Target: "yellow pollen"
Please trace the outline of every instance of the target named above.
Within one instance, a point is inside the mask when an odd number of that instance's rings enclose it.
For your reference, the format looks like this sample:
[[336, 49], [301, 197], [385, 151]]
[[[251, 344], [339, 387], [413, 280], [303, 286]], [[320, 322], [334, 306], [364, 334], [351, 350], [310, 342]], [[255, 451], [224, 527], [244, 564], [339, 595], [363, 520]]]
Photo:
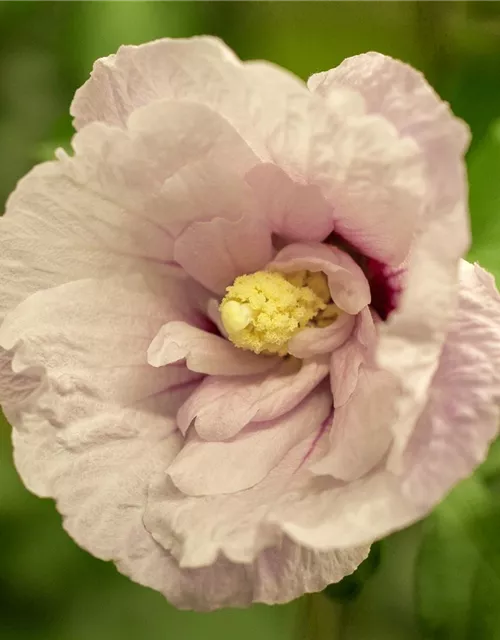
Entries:
[[259, 271], [252, 274], [239, 276], [226, 290], [227, 292], [220, 305], [221, 319], [231, 341], [238, 347], [260, 353], [286, 355], [288, 342], [297, 333], [308, 326], [326, 326], [334, 321], [338, 315], [339, 311], [332, 302], [326, 277], [322, 272], [312, 273], [305, 270], [290, 274], [274, 272]]

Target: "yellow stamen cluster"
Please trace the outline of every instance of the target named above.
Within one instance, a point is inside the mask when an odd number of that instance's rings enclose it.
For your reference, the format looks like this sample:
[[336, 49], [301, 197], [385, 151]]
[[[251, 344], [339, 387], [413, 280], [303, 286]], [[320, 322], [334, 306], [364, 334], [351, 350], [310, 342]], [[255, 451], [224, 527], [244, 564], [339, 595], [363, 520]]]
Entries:
[[260, 353], [286, 355], [288, 342], [294, 335], [314, 322], [314, 326], [326, 326], [335, 320], [338, 314], [337, 308], [332, 304], [327, 280], [322, 272], [314, 273], [302, 271], [291, 274], [260, 271], [255, 273], [238, 277], [231, 286], [226, 289], [227, 293], [220, 305], [221, 319], [231, 341], [238, 347]]

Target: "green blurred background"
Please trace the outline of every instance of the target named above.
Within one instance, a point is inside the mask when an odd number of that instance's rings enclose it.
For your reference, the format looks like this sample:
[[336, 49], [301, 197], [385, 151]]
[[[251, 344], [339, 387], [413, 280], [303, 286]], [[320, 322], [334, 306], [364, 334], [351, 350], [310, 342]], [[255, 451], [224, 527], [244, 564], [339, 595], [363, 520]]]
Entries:
[[[438, 91], [470, 125], [474, 138], [468, 157], [474, 244], [470, 255], [500, 277], [500, 2], [71, 2], [0, 2], [0, 208], [19, 178], [35, 163], [51, 157], [55, 146], [67, 145], [72, 133], [68, 107], [75, 89], [85, 81], [96, 58], [115, 52], [120, 44], [137, 43], [164, 36], [178, 37], [204, 33], [220, 35], [243, 58], [266, 58], [287, 67], [303, 77], [337, 65], [344, 57], [374, 49], [404, 60], [422, 70]], [[109, 565], [96, 560], [79, 550], [63, 531], [52, 503], [34, 498], [22, 486], [12, 466], [9, 429], [0, 419], [0, 639], [81, 640], [227, 640], [276, 640], [324, 638], [331, 640], [500, 640], [500, 448], [494, 445], [489, 459], [475, 477], [461, 484], [425, 522], [383, 541], [367, 564], [350, 580], [319, 597], [306, 598], [286, 606], [200, 614], [174, 611], [159, 595], [130, 583]]]

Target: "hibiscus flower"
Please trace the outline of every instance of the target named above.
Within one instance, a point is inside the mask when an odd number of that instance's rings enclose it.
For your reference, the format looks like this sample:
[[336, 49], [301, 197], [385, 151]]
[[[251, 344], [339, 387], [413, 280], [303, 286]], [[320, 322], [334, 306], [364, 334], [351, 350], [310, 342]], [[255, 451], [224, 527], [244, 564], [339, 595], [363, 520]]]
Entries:
[[162, 593], [178, 607], [201, 609], [286, 601], [339, 580], [365, 559], [371, 542], [422, 517], [482, 460], [497, 432], [500, 389], [500, 299], [490, 274], [462, 260], [469, 243], [464, 155], [469, 132], [413, 68], [375, 52], [347, 59], [337, 68], [312, 76], [307, 85], [286, 71], [265, 62], [242, 62], [218, 39], [203, 37], [121, 47], [117, 54], [97, 61], [90, 79], [77, 92], [71, 108], [76, 129], [71, 156], [59, 149], [56, 160], [36, 167], [17, 186], [0, 221], [0, 402], [12, 426], [16, 466], [27, 487], [39, 496], [54, 498], [70, 536], [97, 557], [114, 561], [121, 572]]

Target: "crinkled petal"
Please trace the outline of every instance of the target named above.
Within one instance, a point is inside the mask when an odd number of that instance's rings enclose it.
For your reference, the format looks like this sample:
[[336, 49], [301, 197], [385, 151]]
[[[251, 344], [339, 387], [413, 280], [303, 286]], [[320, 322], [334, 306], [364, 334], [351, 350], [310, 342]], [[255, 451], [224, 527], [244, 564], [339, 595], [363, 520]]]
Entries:
[[[308, 593], [321, 591], [329, 584], [337, 582], [350, 573], [366, 558], [369, 548], [365, 546], [360, 548], [322, 553], [297, 545], [285, 537], [278, 546], [265, 549], [250, 563], [233, 563], [221, 557], [210, 566], [193, 569], [183, 569], [180, 574], [179, 586], [175, 592], [173, 584], [169, 584], [170, 589], [166, 594], [169, 600], [179, 607], [201, 610], [211, 610], [223, 607], [247, 607], [254, 603], [278, 604], [287, 602]], [[165, 561], [160, 565], [164, 574], [171, 576], [172, 568]], [[152, 572], [159, 573], [158, 567], [153, 564], [156, 558], [152, 557], [150, 564]], [[168, 582], [174, 583], [172, 576]]]
[[369, 472], [382, 458], [387, 451], [392, 440], [391, 426], [394, 416], [394, 406], [388, 399], [396, 392], [395, 384], [391, 375], [373, 366], [373, 354], [376, 344], [376, 331], [371, 311], [367, 306], [357, 317], [355, 329], [349, 339], [331, 356], [330, 381], [335, 411], [329, 435], [329, 449], [326, 455], [313, 466], [313, 472], [321, 475], [326, 474], [348, 482], [353, 481]]
[[238, 349], [228, 340], [181, 321], [171, 321], [161, 327], [148, 349], [148, 363], [155, 367], [160, 367], [185, 360], [187, 368], [193, 371], [206, 374], [227, 376], [240, 375], [250, 375], [262, 372], [276, 366], [277, 362], [276, 358], [259, 356], [250, 352]]
[[331, 399], [324, 387], [322, 392], [313, 393], [292, 410], [274, 420], [251, 423], [233, 438], [222, 441], [205, 441], [196, 432], [192, 432], [186, 444], [168, 470], [168, 474], [177, 488], [185, 494], [193, 496], [220, 494], [231, 494], [248, 489], [261, 481], [275, 467], [291, 448], [314, 432], [330, 412], [331, 406]]
[[335, 408], [338, 409], [348, 401], [356, 386], [359, 369], [362, 363], [371, 363], [376, 340], [376, 332], [370, 308], [366, 307], [356, 318], [354, 330], [348, 339], [332, 355], [330, 371], [330, 379]]
[[356, 372], [356, 381], [350, 397], [345, 403], [335, 408], [330, 435], [330, 449], [322, 459], [312, 467], [313, 472], [319, 475], [329, 475], [347, 482], [352, 482], [365, 475], [379, 463], [388, 450], [392, 440], [391, 424], [394, 417], [394, 406], [386, 399], [394, 393], [394, 382], [387, 372], [362, 365]]
[[454, 315], [458, 288], [458, 262], [467, 250], [470, 237], [468, 226], [466, 180], [463, 158], [469, 137], [466, 125], [453, 116], [447, 104], [441, 101], [419, 72], [400, 62], [375, 52], [347, 59], [336, 69], [311, 77], [309, 87], [327, 100], [340, 87], [359, 91], [364, 97], [369, 112], [392, 122], [399, 133], [412, 138], [422, 151], [425, 164], [425, 179], [428, 189], [422, 197], [423, 207], [413, 242], [405, 276], [404, 289], [397, 310], [393, 312], [381, 332], [378, 360], [381, 366], [392, 373], [399, 382], [397, 450], [392, 457], [393, 469], [401, 468], [400, 456], [425, 403], [429, 388], [450, 323]]
[[228, 220], [216, 218], [208, 222], [192, 223], [176, 240], [174, 254], [175, 259], [183, 268], [190, 275], [204, 286], [214, 292], [223, 295], [227, 286], [232, 284], [237, 276], [258, 271], [272, 258], [273, 252], [270, 229], [265, 222], [255, 216], [244, 216], [238, 220]]
[[16, 367], [29, 372], [42, 367], [46, 377], [39, 396], [15, 411], [7, 411], [14, 426], [15, 463], [28, 487], [39, 495], [55, 497], [67, 531], [84, 548], [101, 559], [114, 561], [121, 571], [139, 583], [157, 589], [178, 607], [208, 610], [224, 606], [248, 606], [254, 602], [284, 602], [309, 591], [320, 590], [352, 571], [367, 554], [367, 548], [346, 552], [320, 553], [305, 550], [286, 540], [276, 548], [266, 549], [255, 555], [250, 567], [220, 559], [207, 568], [181, 569], [177, 561], [153, 539], [143, 524], [149, 482], [162, 475], [182, 444], [171, 415], [184, 394], [171, 386], [188, 384], [196, 377], [179, 367], [159, 369], [147, 366], [145, 346], [163, 322], [166, 302], [173, 296], [153, 294], [143, 282], [118, 279], [104, 282], [81, 281], [36, 294], [11, 313], [0, 330], [0, 343], [17, 350]]
[[74, 158], [65, 159], [66, 169], [76, 181], [131, 209], [173, 240], [190, 222], [218, 217], [240, 218], [242, 214], [253, 214], [256, 208], [251, 190], [244, 180], [244, 176], [259, 161], [248, 144], [220, 114], [201, 104], [163, 101], [151, 103], [133, 112], [128, 119], [126, 129], [114, 128], [98, 122], [86, 127], [72, 139], [76, 154]]
[[[143, 520], [148, 484], [164, 474], [164, 468], [180, 448], [179, 438], [174, 433], [167, 437], [159, 430], [143, 429], [136, 438], [117, 441], [114, 446], [88, 442], [74, 452], [56, 442], [54, 429], [37, 418], [28, 432], [14, 431], [17, 464], [51, 477], [54, 487], [44, 493], [39, 487], [31, 489], [42, 495], [61, 494], [58, 506], [64, 513], [66, 529], [81, 546], [104, 560], [114, 560], [119, 570], [137, 582], [161, 592], [171, 603], [182, 609], [211, 610], [229, 606], [249, 606], [255, 602], [273, 603], [286, 602], [309, 592], [317, 591], [351, 573], [367, 554], [368, 548], [323, 553], [305, 549], [284, 538], [280, 546], [262, 550], [251, 564], [235, 564], [221, 557], [209, 566], [194, 569], [180, 568], [178, 561], [158, 544], [144, 526]], [[50, 475], [44, 466], [47, 462], [51, 468]]]
[[[155, 415], [160, 408], [169, 409], [171, 418], [187, 393], [174, 394], [175, 389], [191, 391], [200, 377], [183, 367], [156, 369], [147, 363], [147, 350], [151, 341], [168, 317], [190, 319], [192, 312], [183, 299], [182, 286], [176, 281], [156, 283], [132, 276], [122, 279], [78, 281], [33, 294], [7, 316], [0, 328], [0, 347], [11, 354], [11, 372], [30, 377], [41, 387], [42, 399], [38, 393], [33, 397], [0, 397], [2, 404], [7, 403], [22, 412], [25, 406], [43, 407], [43, 412], [53, 420], [54, 426], [69, 426], [73, 421], [98, 420], [105, 424], [107, 415], [119, 428], [121, 414], [131, 425], [150, 414], [151, 421], [166, 419], [164, 414]], [[1, 374], [9, 376], [9, 367], [4, 367]]]
[[98, 121], [123, 127], [131, 113], [144, 105], [160, 100], [191, 102], [206, 105], [221, 115], [233, 125], [261, 158], [268, 159], [266, 120], [279, 120], [284, 106], [299, 96], [308, 99], [308, 92], [304, 83], [290, 73], [269, 63], [259, 62], [241, 63], [233, 52], [217, 38], [204, 36], [186, 39], [164, 39], [137, 46], [122, 46], [116, 54], [96, 61], [91, 77], [77, 92], [71, 108], [76, 128], [80, 129], [91, 122]]
[[[500, 298], [491, 276], [478, 267], [461, 262], [461, 286], [458, 311], [444, 348], [437, 371], [433, 377], [428, 402], [418, 421], [403, 455], [403, 472], [395, 474], [381, 466], [356, 482], [340, 487], [335, 482], [321, 478], [290, 492], [269, 519], [281, 526], [294, 540], [318, 549], [343, 548], [382, 537], [421, 518], [459, 481], [468, 476], [485, 457], [490, 443], [498, 433], [500, 381]], [[329, 447], [325, 438], [323, 451]]]
[[[199, 168], [201, 162], [231, 166], [231, 171], [245, 173], [255, 164], [256, 158], [242, 139], [222, 117], [203, 106], [158, 102], [136, 111], [130, 119], [127, 130], [114, 129], [98, 123], [85, 128], [74, 138], [75, 157], [61, 156], [60, 161], [41, 164], [21, 181], [7, 203], [6, 214], [0, 220], [0, 316], [35, 291], [83, 277], [98, 277], [135, 272], [158, 275], [181, 271], [173, 261], [174, 239], [179, 230], [174, 217], [170, 228], [169, 217], [170, 179], [182, 170], [184, 178], [190, 164]], [[244, 182], [235, 178], [234, 194], [229, 186], [225, 190], [229, 195], [212, 200], [212, 207], [197, 208], [199, 198], [198, 182], [188, 184], [198, 195], [189, 200], [191, 209], [184, 212], [187, 219], [222, 217], [240, 200], [242, 209], [232, 216], [240, 217], [245, 211], [241, 192], [252, 194]]]
[[39, 165], [21, 181], [7, 203], [6, 213], [0, 220], [0, 318], [22, 300], [32, 293], [76, 279], [88, 277], [105, 277], [111, 274], [122, 274], [132, 271], [161, 275], [169, 272], [169, 242], [156, 228], [149, 225], [137, 213], [128, 210], [76, 182], [67, 175], [63, 163], [52, 162]]
[[230, 84], [234, 76], [233, 68], [241, 64], [232, 51], [217, 38], [204, 36], [190, 39], [166, 39], [154, 41], [140, 46], [122, 46], [116, 54], [96, 61], [90, 79], [77, 91], [71, 107], [75, 128], [80, 129], [92, 122], [99, 121], [125, 128], [130, 113], [144, 105], [160, 99], [195, 101], [204, 94], [214, 107], [227, 99], [223, 92], [226, 83]]
[[[98, 455], [115, 451], [118, 458], [109, 457], [110, 472], [120, 461], [121, 451], [133, 453], [135, 440], [141, 448], [140, 435], [149, 429], [155, 446], [175, 430], [175, 411], [196, 385], [199, 377], [182, 367], [159, 370], [149, 367], [146, 357], [148, 344], [167, 317], [189, 317], [182, 308], [181, 289], [176, 290], [176, 282], [152, 290], [143, 279], [134, 278], [102, 281], [82, 280], [34, 294], [9, 314], [0, 328], [0, 346], [12, 354], [11, 368], [16, 374], [36, 378], [36, 393], [0, 398], [9, 420], [15, 428], [15, 454], [18, 470], [29, 488], [42, 495], [54, 495], [53, 478], [66, 451], [71, 460], [65, 459], [68, 464], [74, 464], [79, 452], [94, 447]], [[92, 473], [92, 459], [82, 462], [81, 473]]]
[[269, 125], [268, 145], [274, 163], [283, 168], [294, 181], [318, 186], [323, 197], [333, 210], [334, 230], [364, 254], [393, 265], [399, 265], [408, 254], [428, 187], [424, 173], [424, 161], [422, 152], [411, 138], [401, 135], [389, 121], [378, 115], [357, 113], [346, 119], [343, 108], [338, 112], [324, 100], [312, 94], [309, 100], [303, 99], [287, 102], [278, 122]]
[[339, 89], [359, 92], [364, 98], [368, 111], [382, 115], [393, 123], [399, 131], [416, 139], [421, 146], [429, 150], [439, 150], [445, 136], [446, 145], [454, 146], [459, 153], [465, 151], [469, 137], [467, 128], [459, 121], [452, 116], [449, 106], [440, 99], [419, 71], [400, 61], [376, 52], [370, 52], [345, 59], [339, 66], [328, 71], [315, 74], [308, 79], [308, 86], [310, 90], [328, 99], [334, 99]]
[[273, 232], [281, 237], [294, 241], [322, 241], [332, 232], [334, 224], [334, 207], [326, 201], [317, 185], [295, 182], [277, 165], [264, 163], [258, 165], [247, 174], [246, 180], [251, 185], [260, 204], [262, 212], [268, 220]]
[[428, 508], [461, 479], [467, 477], [486, 456], [488, 445], [497, 435], [500, 424], [500, 298], [492, 276], [479, 266], [462, 261], [460, 268], [460, 292], [458, 313], [444, 347], [438, 369], [431, 383], [427, 405], [415, 428], [404, 455], [405, 477], [402, 491], [408, 498]]
[[[171, 480], [159, 473], [152, 484], [144, 520], [147, 527], [157, 542], [172, 553], [183, 567], [199, 567], [208, 565], [221, 556], [235, 562], [248, 563], [266, 548], [280, 549], [283, 542], [280, 528], [267, 523], [267, 516], [293, 483], [302, 483], [307, 474], [301, 464], [315, 437], [311, 436], [290, 449], [284, 457], [263, 480], [250, 489], [227, 495], [198, 496], [187, 496], [177, 489]], [[366, 553], [366, 549], [348, 550], [347, 558], [353, 551], [358, 560]], [[327, 411], [328, 397], [326, 393], [324, 407]], [[317, 399], [307, 401], [316, 403]]]
[[296, 182], [318, 186], [333, 212], [337, 231], [356, 246], [375, 258], [397, 265], [406, 257], [425, 188], [421, 174], [421, 157], [415, 144], [401, 135], [385, 118], [364, 113], [363, 99], [353, 91], [339, 90], [336, 99], [324, 100], [310, 93], [302, 82], [287, 72], [271, 64], [258, 62], [241, 63], [227, 47], [212, 38], [196, 38], [189, 40], [162, 40], [137, 47], [122, 47], [116, 55], [97, 61], [91, 78], [77, 93], [71, 109], [78, 128], [95, 120], [123, 126], [130, 114], [144, 105], [161, 100], [191, 102], [209, 106], [231, 123], [261, 160], [278, 165]]
[[335, 247], [318, 243], [289, 244], [278, 253], [269, 265], [268, 269], [288, 273], [300, 270], [308, 270], [312, 272], [323, 271], [327, 277], [332, 299], [339, 308], [350, 314], [356, 314], [369, 304], [371, 299], [369, 284], [361, 269], [348, 254]]
[[213, 441], [226, 440], [234, 436], [251, 422], [261, 422], [275, 419], [283, 415], [295, 407], [328, 375], [329, 365], [329, 356], [322, 356], [302, 362], [292, 359], [282, 361], [270, 371], [260, 375], [231, 377], [212, 376], [206, 379], [180, 409], [177, 417], [180, 430], [185, 433], [194, 419], [196, 431], [202, 439]]

